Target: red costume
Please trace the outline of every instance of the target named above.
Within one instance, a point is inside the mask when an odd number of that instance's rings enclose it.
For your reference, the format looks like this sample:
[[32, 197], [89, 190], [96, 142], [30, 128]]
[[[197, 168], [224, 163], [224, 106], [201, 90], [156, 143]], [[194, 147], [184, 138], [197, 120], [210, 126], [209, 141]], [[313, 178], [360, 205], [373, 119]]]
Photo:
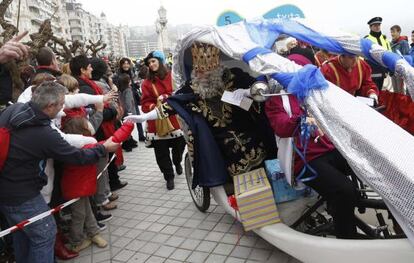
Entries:
[[[142, 87], [142, 95], [141, 99], [142, 111], [146, 113], [154, 109], [157, 105], [158, 97], [162, 95], [164, 100], [170, 96], [171, 96], [173, 91], [171, 74], [170, 71], [162, 81], [160, 78], [156, 77], [154, 83], [147, 79], [143, 82]], [[148, 125], [148, 133], [152, 133], [156, 134], [156, 128], [154, 120], [147, 121]], [[176, 130], [180, 129], [179, 124], [175, 115], [171, 115], [169, 119], [171, 123]]]
[[321, 68], [321, 71], [325, 78], [332, 83], [343, 89], [354, 96], [359, 95], [357, 96], [369, 97], [369, 95], [375, 93], [378, 97], [378, 89], [374, 83], [371, 78], [371, 67], [363, 60], [357, 57], [357, 63], [350, 70], [346, 70], [342, 65], [339, 59], [339, 55], [327, 61]]

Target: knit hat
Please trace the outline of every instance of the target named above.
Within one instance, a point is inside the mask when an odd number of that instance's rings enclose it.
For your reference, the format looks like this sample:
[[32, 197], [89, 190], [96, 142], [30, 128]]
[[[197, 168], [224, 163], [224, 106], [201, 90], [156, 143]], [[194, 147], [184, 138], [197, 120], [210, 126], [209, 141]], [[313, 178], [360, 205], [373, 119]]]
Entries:
[[149, 61], [151, 58], [155, 58], [159, 60], [160, 64], [165, 64], [165, 56], [163, 52], [157, 50], [155, 51], [150, 52], [144, 60], [145, 64], [146, 65], [148, 66], [149, 65]]

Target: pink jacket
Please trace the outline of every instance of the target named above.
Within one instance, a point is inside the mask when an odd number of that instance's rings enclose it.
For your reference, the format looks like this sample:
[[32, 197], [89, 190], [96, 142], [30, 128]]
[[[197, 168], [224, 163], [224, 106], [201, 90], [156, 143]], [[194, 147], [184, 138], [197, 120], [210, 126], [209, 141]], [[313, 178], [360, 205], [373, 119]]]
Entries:
[[[295, 145], [303, 153], [303, 147], [300, 143], [299, 132], [296, 128], [300, 123], [300, 117], [303, 111], [300, 107], [298, 100], [293, 95], [288, 95], [292, 113], [292, 117], [289, 117], [283, 106], [282, 97], [272, 97], [265, 103], [265, 109], [272, 128], [275, 134], [281, 138], [294, 137]], [[308, 143], [306, 155], [306, 161], [308, 162], [323, 155], [324, 154], [335, 149], [335, 148], [331, 141], [328, 139], [326, 135], [319, 138], [315, 144], [314, 140], [316, 136], [312, 135]], [[294, 173], [297, 174], [302, 170], [304, 163], [302, 159], [295, 152], [294, 163]]]

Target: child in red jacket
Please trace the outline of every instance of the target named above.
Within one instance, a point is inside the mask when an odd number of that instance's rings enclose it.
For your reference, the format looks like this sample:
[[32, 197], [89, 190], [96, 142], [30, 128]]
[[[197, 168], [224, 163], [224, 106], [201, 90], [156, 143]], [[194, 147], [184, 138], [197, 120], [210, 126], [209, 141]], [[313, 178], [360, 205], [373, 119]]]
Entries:
[[[98, 247], [107, 247], [107, 242], [99, 234], [99, 229], [88, 198], [96, 193], [97, 179], [97, 164], [92, 164], [90, 165], [77, 166], [73, 165], [64, 165], [64, 168], [61, 183], [61, 188], [63, 197], [66, 201], [75, 198], [80, 198], [78, 201], [71, 205], [72, 219], [69, 234], [69, 241], [71, 246], [71, 250], [78, 252], [88, 247], [93, 243], [97, 244]], [[65, 121], [63, 131], [67, 133], [76, 134], [81, 134], [86, 136], [91, 135], [88, 125], [88, 120], [84, 117], [75, 117]], [[84, 148], [88, 148], [94, 145], [84, 145]]]
[[[68, 200], [75, 198], [80, 198], [80, 200], [71, 205], [72, 215], [72, 221], [70, 229], [70, 241], [72, 246], [72, 250], [77, 252], [90, 246], [93, 242], [99, 247], [106, 247], [107, 243], [99, 234], [99, 229], [88, 198], [96, 193], [97, 177], [97, 164], [85, 165], [80, 166], [70, 165], [65, 165], [61, 183], [62, 193], [63, 197]], [[79, 134], [86, 136], [90, 135], [87, 118], [83, 117], [74, 117], [65, 121], [65, 124], [63, 129], [66, 133]], [[130, 136], [133, 129], [133, 123], [127, 121], [114, 133], [112, 140], [119, 143], [123, 142]], [[83, 148], [93, 147], [93, 145], [83, 145]]]

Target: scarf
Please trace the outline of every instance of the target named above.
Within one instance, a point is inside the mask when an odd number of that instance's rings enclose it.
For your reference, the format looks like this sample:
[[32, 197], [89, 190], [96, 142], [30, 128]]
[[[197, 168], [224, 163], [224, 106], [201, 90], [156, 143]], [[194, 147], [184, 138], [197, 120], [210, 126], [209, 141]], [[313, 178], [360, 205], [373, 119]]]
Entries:
[[86, 78], [82, 76], [79, 78], [82, 80], [95, 91], [95, 95], [103, 95], [102, 89], [93, 81], [88, 78]]

